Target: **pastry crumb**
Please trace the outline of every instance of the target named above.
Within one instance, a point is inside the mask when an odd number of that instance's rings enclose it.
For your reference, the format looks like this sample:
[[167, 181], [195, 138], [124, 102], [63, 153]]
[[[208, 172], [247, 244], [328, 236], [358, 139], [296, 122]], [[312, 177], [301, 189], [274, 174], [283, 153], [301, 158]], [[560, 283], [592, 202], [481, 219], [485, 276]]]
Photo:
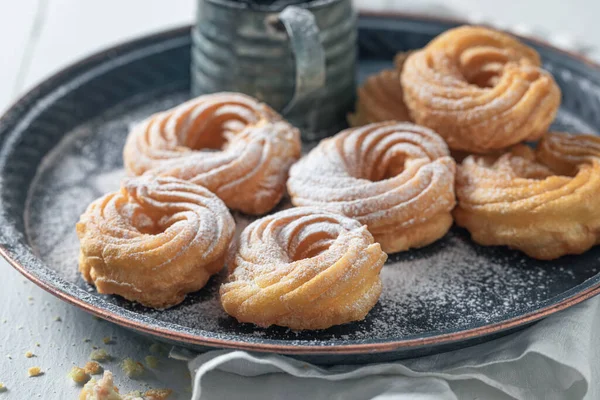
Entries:
[[137, 378], [143, 375], [145, 369], [143, 365], [136, 361], [131, 358], [126, 358], [121, 365], [123, 372], [130, 378]]
[[62, 318], [60, 316], [56, 316], [54, 319], [54, 321], [58, 322], [62, 322]]
[[25, 354], [26, 359], [27, 358], [31, 358], [35, 356], [35, 354], [33, 352], [29, 351], [28, 350]]
[[35, 343], [36, 348], [37, 347], [40, 347], [40, 343]]
[[103, 349], [98, 349], [93, 351], [90, 355], [90, 359], [94, 361], [98, 361], [102, 362], [103, 361], [107, 361], [110, 359], [110, 355]]
[[112, 344], [114, 343], [111, 337], [104, 337], [102, 340], [104, 344]]
[[91, 341], [92, 340], [88, 338], [84, 338], [83, 341], [85, 343], [87, 343]]
[[42, 375], [43, 373], [40, 367], [35, 366], [28, 369], [28, 373], [29, 377], [36, 377]]
[[96, 375], [102, 373], [102, 367], [97, 362], [93, 361], [90, 361], [85, 364], [84, 368], [85, 372], [92, 375]]
[[150, 389], [144, 393], [144, 400], [167, 400], [172, 393], [172, 390], [168, 389]]
[[148, 367], [153, 369], [157, 368], [159, 364], [159, 360], [157, 357], [150, 355], [145, 357], [145, 362]]
[[104, 376], [98, 381], [92, 379], [85, 384], [79, 396], [79, 400], [123, 400], [123, 398], [119, 395], [118, 390], [114, 385], [113, 376], [110, 371], [105, 371]]
[[141, 391], [137, 390], [135, 391], [133, 391], [124, 395], [120, 400], [146, 400], [143, 398], [143, 394]]
[[1, 382], [0, 383], [0, 393], [3, 392], [7, 391], [7, 387]]
[[161, 355], [163, 355], [166, 353], [166, 349], [162, 345], [158, 343], [153, 343], [149, 348], [150, 352], [153, 353]]
[[74, 381], [79, 384], [84, 384], [89, 381], [91, 377], [90, 376], [85, 370], [79, 367], [75, 366], [74, 366], [69, 373], [69, 377]]

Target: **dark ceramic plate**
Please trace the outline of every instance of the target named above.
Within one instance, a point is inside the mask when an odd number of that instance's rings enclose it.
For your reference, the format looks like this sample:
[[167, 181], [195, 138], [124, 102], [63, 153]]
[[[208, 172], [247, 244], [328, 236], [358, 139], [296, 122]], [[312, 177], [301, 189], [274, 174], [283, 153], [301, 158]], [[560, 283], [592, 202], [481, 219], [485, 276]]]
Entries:
[[[143, 38], [95, 55], [48, 79], [17, 102], [0, 120], [0, 222], [2, 254], [25, 276], [55, 295], [101, 317], [135, 330], [196, 348], [230, 348], [291, 354], [318, 363], [352, 363], [399, 359], [467, 346], [508, 332], [584, 300], [600, 292], [599, 262], [600, 246], [580, 256], [568, 256], [552, 262], [540, 262], [503, 247], [485, 248], [473, 244], [465, 231], [455, 228], [443, 239], [427, 248], [391, 256], [383, 274], [385, 289], [380, 301], [364, 321], [320, 331], [297, 333], [281, 328], [261, 329], [235, 322], [220, 309], [216, 295], [221, 275], [212, 279], [206, 288], [189, 296], [182, 305], [165, 311], [149, 310], [114, 296], [99, 295], [77, 275], [78, 242], [73, 227], [79, 215], [91, 200], [117, 187], [122, 171], [121, 150], [130, 124], [156, 111], [178, 104], [188, 97], [190, 53], [189, 28], [184, 28]], [[600, 67], [541, 43], [533, 42], [544, 58], [546, 68], [554, 74], [563, 91], [563, 104], [555, 127], [576, 132], [595, 132], [600, 126]], [[397, 16], [386, 17], [362, 15], [359, 22], [360, 78], [391, 65], [392, 56], [398, 51], [421, 47], [442, 31], [457, 24], [453, 22]]]

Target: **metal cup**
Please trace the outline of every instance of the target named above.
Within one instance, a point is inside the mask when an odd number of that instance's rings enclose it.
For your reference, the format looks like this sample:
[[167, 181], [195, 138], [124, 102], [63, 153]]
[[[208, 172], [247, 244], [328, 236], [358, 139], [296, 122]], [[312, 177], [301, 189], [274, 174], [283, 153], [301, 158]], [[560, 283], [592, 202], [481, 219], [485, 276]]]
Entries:
[[222, 91], [242, 92], [260, 99], [279, 111], [291, 122], [302, 130], [303, 140], [317, 140], [336, 132], [344, 126], [346, 114], [353, 104], [355, 95], [356, 47], [356, 16], [351, 0], [277, 0], [268, 2], [256, 0], [198, 0], [197, 21], [192, 33], [193, 40], [192, 59], [192, 94], [197, 95]]

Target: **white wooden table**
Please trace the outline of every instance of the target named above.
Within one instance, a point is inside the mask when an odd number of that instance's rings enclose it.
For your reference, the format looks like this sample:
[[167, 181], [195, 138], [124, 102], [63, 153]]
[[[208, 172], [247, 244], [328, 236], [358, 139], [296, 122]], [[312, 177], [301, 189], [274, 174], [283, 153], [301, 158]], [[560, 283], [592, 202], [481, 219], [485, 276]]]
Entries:
[[[194, 0], [24, 0], [14, 1], [2, 0], [0, 4], [0, 109], [6, 108], [10, 101], [50, 74], [86, 55], [129, 38], [191, 22], [194, 14]], [[84, 365], [94, 345], [103, 348], [120, 359], [128, 357], [141, 361], [149, 352], [151, 340], [104, 321], [98, 320], [78, 309], [62, 302], [28, 282], [1, 259], [0, 264], [0, 380], [9, 390], [0, 394], [0, 400], [53, 399], [76, 399], [79, 388], [66, 376], [72, 365]], [[445, 7], [454, 7], [457, 15], [463, 15], [482, 20], [492, 20], [502, 26], [539, 26], [550, 32], [564, 32], [600, 47], [600, 25], [597, 20], [600, 10], [600, 1], [573, 0], [566, 2], [559, 0], [505, 0], [500, 3], [494, 0], [447, 0], [442, 3]], [[117, 381], [123, 392], [150, 387], [167, 387], [175, 390], [174, 399], [188, 399], [190, 380], [185, 364], [161, 357], [161, 365], [138, 380], [131, 380], [123, 376], [116, 360], [106, 365], [117, 374]], [[399, 0], [357, 0], [373, 8], [415, 10], [414, 2]], [[43, 376], [28, 378], [27, 369], [32, 366], [40, 366], [44, 372]], [[112, 337], [112, 344], [103, 344], [104, 337]], [[36, 357], [25, 358], [26, 351], [32, 351]]]

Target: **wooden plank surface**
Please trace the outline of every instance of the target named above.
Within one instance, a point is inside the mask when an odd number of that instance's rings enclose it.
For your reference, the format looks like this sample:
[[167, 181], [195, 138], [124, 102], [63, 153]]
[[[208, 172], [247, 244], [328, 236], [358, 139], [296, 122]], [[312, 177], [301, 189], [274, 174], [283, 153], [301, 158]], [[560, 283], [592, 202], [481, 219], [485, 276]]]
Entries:
[[158, 31], [188, 24], [194, 19], [195, 0], [178, 0], [174, 1], [156, 0], [104, 0], [100, 1], [62, 0], [47, 0], [49, 3], [39, 39], [22, 89], [26, 89], [50, 74], [88, 55], [123, 41]]

